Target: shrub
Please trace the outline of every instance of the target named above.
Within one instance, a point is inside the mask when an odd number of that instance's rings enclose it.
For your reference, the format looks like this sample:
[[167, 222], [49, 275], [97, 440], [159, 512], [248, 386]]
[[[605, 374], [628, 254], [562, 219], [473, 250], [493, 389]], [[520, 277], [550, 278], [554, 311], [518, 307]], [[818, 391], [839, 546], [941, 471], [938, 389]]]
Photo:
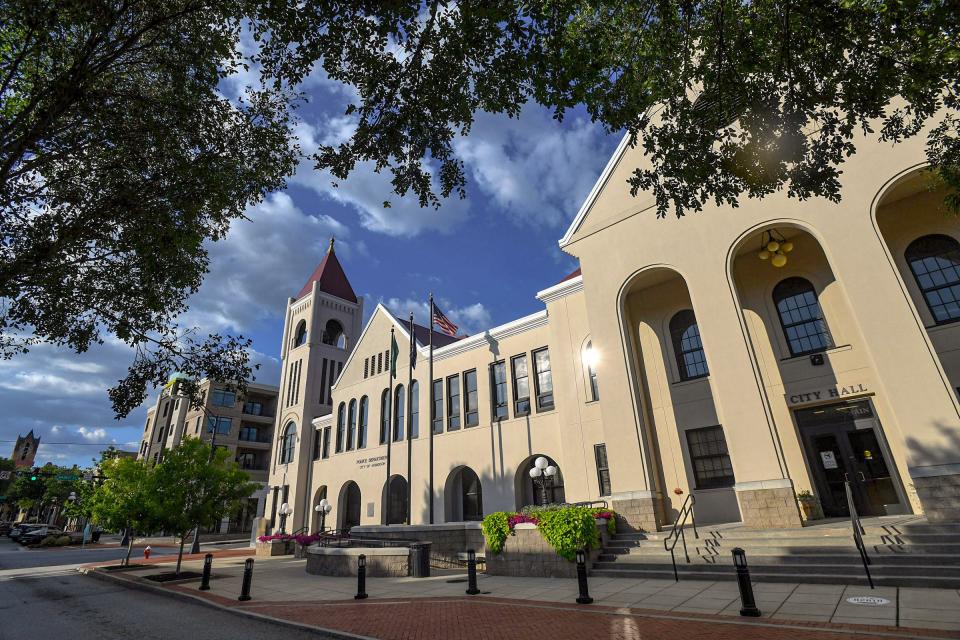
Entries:
[[55, 543], [56, 546], [65, 546], [71, 544], [71, 537], [68, 535], [64, 535], [56, 538]]
[[40, 547], [46, 547], [55, 546], [57, 537], [53, 535], [47, 535], [39, 544]]
[[494, 554], [501, 554], [507, 537], [512, 531], [512, 527], [509, 522], [510, 516], [515, 514], [509, 514], [506, 512], [495, 512], [485, 517], [482, 522], [482, 531], [486, 541], [487, 545]]

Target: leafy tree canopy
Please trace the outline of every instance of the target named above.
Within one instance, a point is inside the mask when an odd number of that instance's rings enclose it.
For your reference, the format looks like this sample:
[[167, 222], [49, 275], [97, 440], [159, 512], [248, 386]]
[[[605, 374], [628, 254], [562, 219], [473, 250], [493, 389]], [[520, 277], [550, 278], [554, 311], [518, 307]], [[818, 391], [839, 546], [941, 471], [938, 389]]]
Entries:
[[[14, 0], [0, 5], [0, 213], [0, 353], [9, 357], [42, 340], [83, 351], [109, 332], [138, 350], [128, 376], [110, 392], [116, 412], [123, 415], [144, 400], [146, 389], [177, 369], [194, 378], [245, 381], [251, 373], [244, 338], [204, 336], [177, 327], [176, 319], [208, 270], [205, 242], [220, 239], [247, 207], [282, 185], [300, 158], [292, 139], [299, 85], [319, 67], [329, 78], [355, 87], [357, 98], [346, 110], [356, 124], [350, 140], [322, 147], [312, 156], [316, 166], [343, 180], [363, 161], [390, 172], [397, 194], [414, 193], [423, 205], [439, 206], [444, 196], [465, 194], [466, 178], [452, 141], [468, 133], [479, 110], [516, 116], [528, 101], [550, 107], [558, 120], [580, 105], [610, 132], [627, 131], [648, 159], [631, 177], [632, 188], [655, 194], [659, 215], [684, 214], [711, 201], [727, 204], [784, 190], [794, 197], [840, 199], [840, 172], [860, 133], [891, 143], [923, 135], [934, 176], [948, 187], [947, 204], [960, 211], [960, 79], [960, 14], [951, 0], [795, 0], [780, 2], [664, 0], [411, 1], [338, 3], [325, 0]], [[221, 91], [224, 79], [248, 71], [254, 79], [241, 100], [229, 100]]]

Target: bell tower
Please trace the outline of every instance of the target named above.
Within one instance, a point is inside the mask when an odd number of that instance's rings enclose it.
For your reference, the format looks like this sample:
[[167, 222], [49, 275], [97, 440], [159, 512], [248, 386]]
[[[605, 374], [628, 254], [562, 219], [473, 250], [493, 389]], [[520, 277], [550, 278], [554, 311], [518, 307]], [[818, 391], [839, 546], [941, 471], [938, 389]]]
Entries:
[[17, 468], [26, 467], [33, 467], [36, 455], [40, 442], [40, 437], [36, 437], [32, 430], [25, 436], [18, 436], [14, 449], [12, 457]]
[[273, 532], [280, 531], [280, 508], [285, 502], [292, 511], [285, 523], [285, 531], [289, 533], [309, 524], [312, 502], [309, 494], [313, 465], [318, 449], [318, 435], [312, 425], [312, 420], [332, 412], [331, 389], [349, 356], [362, 329], [363, 300], [356, 296], [336, 255], [332, 237], [327, 252], [295, 298], [288, 298], [281, 349], [282, 369], [270, 473], [269, 492], [265, 515]]

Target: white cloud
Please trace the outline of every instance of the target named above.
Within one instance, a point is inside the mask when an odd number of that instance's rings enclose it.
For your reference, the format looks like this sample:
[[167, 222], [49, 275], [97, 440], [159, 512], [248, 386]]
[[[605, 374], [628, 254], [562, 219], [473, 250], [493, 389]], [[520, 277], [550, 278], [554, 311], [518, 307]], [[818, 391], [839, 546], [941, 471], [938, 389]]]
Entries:
[[[81, 426], [76, 430], [77, 434], [87, 440], [94, 442], [102, 442], [107, 438], [108, 434], [104, 428], [89, 428]], [[115, 443], [115, 439], [110, 441]]]
[[[445, 299], [438, 299], [436, 304], [454, 324], [458, 325], [460, 334], [475, 334], [491, 328], [491, 315], [489, 311], [482, 303], [478, 302], [464, 306], [458, 306]], [[402, 321], [406, 321], [410, 313], [414, 312], [414, 321], [418, 324], [427, 325], [429, 321], [429, 304], [425, 301], [408, 298], [391, 297], [387, 299], [380, 298], [380, 302]]]

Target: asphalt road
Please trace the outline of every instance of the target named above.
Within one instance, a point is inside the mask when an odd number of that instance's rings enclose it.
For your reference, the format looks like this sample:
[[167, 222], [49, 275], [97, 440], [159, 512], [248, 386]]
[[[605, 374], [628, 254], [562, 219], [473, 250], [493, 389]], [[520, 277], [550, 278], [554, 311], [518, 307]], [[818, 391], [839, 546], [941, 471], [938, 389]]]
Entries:
[[78, 574], [75, 568], [77, 564], [122, 556], [122, 549], [53, 550], [27, 550], [3, 536], [0, 540], [0, 640], [20, 640], [24, 638], [68, 638], [72, 640], [145, 640], [202, 637], [206, 640], [233, 640], [240, 638], [255, 640], [300, 639], [327, 637], [322, 635], [283, 627], [172, 598], [131, 589]]

